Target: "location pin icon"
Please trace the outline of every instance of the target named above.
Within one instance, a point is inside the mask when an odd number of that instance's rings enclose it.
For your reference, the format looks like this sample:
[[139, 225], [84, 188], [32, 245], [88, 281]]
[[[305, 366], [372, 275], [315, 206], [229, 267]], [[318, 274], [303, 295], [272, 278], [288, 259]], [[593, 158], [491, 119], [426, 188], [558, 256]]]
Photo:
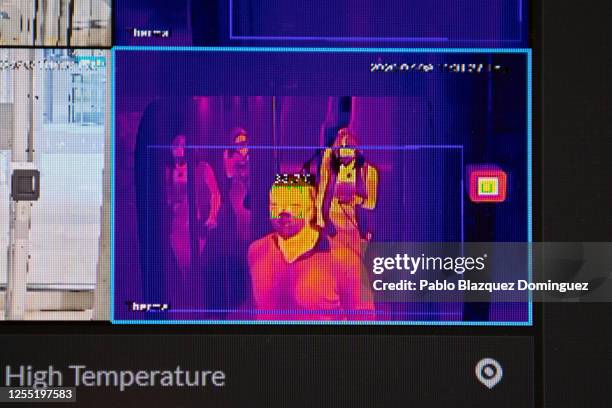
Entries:
[[477, 364], [475, 368], [475, 373], [477, 378], [482, 384], [491, 389], [497, 385], [501, 380], [503, 376], [503, 371], [502, 367], [499, 362], [494, 359], [490, 358], [485, 358], [480, 360]]

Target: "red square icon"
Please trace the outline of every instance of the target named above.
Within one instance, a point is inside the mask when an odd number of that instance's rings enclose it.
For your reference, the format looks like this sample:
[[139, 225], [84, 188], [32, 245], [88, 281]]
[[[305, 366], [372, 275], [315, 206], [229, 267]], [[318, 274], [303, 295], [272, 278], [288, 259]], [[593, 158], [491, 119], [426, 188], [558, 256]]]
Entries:
[[471, 201], [477, 203], [497, 203], [505, 201], [507, 194], [507, 174], [496, 165], [472, 165], [468, 167], [469, 194]]

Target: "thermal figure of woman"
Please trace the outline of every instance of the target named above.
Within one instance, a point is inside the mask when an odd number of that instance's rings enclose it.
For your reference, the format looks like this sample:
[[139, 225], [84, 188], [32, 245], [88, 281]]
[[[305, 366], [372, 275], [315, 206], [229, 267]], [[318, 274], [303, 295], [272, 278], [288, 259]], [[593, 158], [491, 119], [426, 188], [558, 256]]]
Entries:
[[248, 261], [252, 284], [253, 296], [258, 320], [369, 320], [374, 318], [374, 306], [367, 279], [361, 279], [360, 259], [349, 249], [332, 247], [326, 235], [321, 233], [315, 222], [315, 188], [311, 186], [275, 183], [270, 192], [270, 217], [274, 231], [251, 244], [248, 251]]
[[235, 219], [238, 236], [242, 247], [246, 250], [246, 246], [250, 243], [251, 223], [251, 212], [249, 208], [249, 195], [250, 177], [249, 160], [248, 137], [247, 132], [241, 128], [237, 128], [232, 131], [232, 141], [236, 148], [225, 150], [223, 158], [225, 175], [230, 180], [229, 189], [229, 199]]
[[[195, 230], [196, 239], [199, 255], [204, 251], [206, 244], [207, 232], [215, 228], [217, 224], [217, 218], [221, 202], [219, 191], [213, 170], [207, 162], [201, 161], [193, 166], [194, 171], [192, 183], [189, 179], [191, 175], [186, 158], [186, 139], [184, 135], [177, 135], [172, 142], [172, 163], [166, 168], [167, 202], [168, 206], [171, 210], [171, 224], [170, 241], [175, 260], [178, 267], [178, 276], [173, 279], [174, 286], [182, 284], [200, 272], [192, 270], [192, 245], [191, 234]], [[189, 188], [193, 188], [193, 194], [195, 205], [195, 228], [190, 228], [190, 198]]]
[[358, 255], [360, 254], [360, 244], [371, 239], [372, 234], [365, 221], [362, 210], [374, 210], [377, 200], [378, 172], [374, 166], [366, 162], [365, 157], [357, 148], [356, 137], [348, 128], [342, 128], [338, 132], [332, 148], [326, 150], [322, 161], [317, 199], [318, 224], [327, 231], [332, 238], [332, 244], [348, 248]]

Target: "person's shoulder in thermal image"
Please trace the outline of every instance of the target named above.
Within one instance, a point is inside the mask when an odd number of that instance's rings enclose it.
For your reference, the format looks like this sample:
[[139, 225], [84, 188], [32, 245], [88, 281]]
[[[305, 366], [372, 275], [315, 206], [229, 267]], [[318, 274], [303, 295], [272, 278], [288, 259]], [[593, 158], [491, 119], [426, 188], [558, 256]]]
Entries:
[[248, 255], [248, 260], [258, 318], [262, 320], [360, 320], [373, 318], [375, 308], [367, 285], [362, 285], [360, 263], [359, 258], [351, 251], [340, 248], [332, 248], [328, 240], [314, 225], [315, 206], [314, 201], [315, 192], [312, 186], [295, 186], [274, 184], [270, 192], [270, 220], [275, 231], [250, 244]]

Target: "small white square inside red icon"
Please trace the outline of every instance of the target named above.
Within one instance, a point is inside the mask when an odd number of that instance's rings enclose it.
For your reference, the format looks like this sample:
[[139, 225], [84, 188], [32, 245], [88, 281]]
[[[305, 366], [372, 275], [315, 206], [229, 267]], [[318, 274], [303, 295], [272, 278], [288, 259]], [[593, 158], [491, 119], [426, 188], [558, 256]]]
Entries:
[[496, 177], [478, 177], [478, 196], [497, 196], [499, 193], [499, 179]]

